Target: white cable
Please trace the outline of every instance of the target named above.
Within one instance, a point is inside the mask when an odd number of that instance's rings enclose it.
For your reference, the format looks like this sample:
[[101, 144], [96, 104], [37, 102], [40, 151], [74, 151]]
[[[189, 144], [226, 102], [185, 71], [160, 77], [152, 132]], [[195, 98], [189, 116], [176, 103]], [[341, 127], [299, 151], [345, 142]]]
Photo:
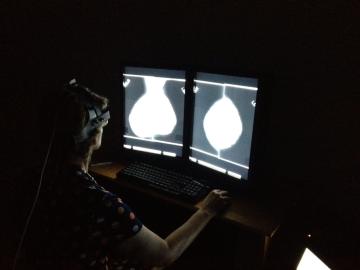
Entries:
[[51, 150], [55, 134], [55, 128], [54, 126], [51, 137], [47, 151], [44, 162], [41, 172], [39, 183], [35, 197], [35, 198], [28, 216], [25, 225], [15, 256], [13, 266], [13, 268], [11, 269], [15, 270], [17, 265], [17, 264], [26, 234], [32, 217], [34, 211], [39, 197], [43, 180], [43, 178], [45, 170]]

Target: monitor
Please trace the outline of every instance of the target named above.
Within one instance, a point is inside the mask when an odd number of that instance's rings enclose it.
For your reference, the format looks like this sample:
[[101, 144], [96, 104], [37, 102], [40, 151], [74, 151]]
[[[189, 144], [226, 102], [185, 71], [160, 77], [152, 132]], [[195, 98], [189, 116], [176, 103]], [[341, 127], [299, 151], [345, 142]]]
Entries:
[[249, 171], [251, 147], [257, 93], [258, 89], [258, 82], [257, 78], [240, 77], [198, 72], [194, 81], [194, 110], [192, 140], [190, 147], [190, 152], [189, 159], [191, 161], [231, 176], [235, 181], [247, 180]]
[[182, 156], [183, 140], [184, 107], [185, 97], [185, 71], [161, 69], [130, 67], [126, 67], [123, 76], [123, 84], [125, 93], [124, 100], [125, 98], [124, 114], [125, 118], [124, 143], [124, 148], [128, 149], [173, 157]]

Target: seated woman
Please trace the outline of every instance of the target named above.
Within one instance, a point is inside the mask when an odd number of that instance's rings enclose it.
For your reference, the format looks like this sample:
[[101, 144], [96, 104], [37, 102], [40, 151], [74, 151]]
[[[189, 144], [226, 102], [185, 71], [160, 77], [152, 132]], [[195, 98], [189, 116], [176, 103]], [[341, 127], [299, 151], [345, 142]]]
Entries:
[[35, 249], [39, 251], [36, 259], [37, 269], [147, 269], [164, 268], [174, 262], [188, 247], [211, 219], [229, 203], [229, 198], [226, 191], [218, 190], [211, 191], [204, 200], [201, 207], [181, 226], [164, 239], [160, 237], [145, 226], [136, 216], [129, 206], [124, 203], [117, 195], [103, 188], [88, 172], [90, 162], [93, 151], [99, 149], [101, 145], [103, 130], [109, 117], [106, 110], [109, 101], [86, 88], [73, 81], [59, 100], [52, 141], [52, 149], [45, 174], [44, 181], [35, 214], [33, 218], [38, 232], [32, 241], [36, 243]]

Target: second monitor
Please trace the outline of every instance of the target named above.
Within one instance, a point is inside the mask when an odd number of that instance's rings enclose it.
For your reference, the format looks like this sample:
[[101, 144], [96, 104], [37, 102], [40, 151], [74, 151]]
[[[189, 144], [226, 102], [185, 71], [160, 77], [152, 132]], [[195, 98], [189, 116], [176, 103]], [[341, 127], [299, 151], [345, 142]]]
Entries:
[[255, 112], [258, 80], [254, 78], [240, 77], [203, 73], [197, 73], [194, 86], [195, 104], [194, 109], [193, 130], [191, 150], [189, 159], [199, 164], [221, 172], [238, 179], [248, 179], [254, 118]]

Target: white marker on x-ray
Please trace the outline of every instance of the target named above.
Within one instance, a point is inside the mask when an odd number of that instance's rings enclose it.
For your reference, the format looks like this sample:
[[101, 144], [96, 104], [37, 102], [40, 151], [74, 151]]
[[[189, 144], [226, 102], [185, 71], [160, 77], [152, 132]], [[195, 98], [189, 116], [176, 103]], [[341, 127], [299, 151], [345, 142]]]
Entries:
[[126, 79], [123, 83], [124, 88], [126, 88], [130, 83], [130, 79]]

